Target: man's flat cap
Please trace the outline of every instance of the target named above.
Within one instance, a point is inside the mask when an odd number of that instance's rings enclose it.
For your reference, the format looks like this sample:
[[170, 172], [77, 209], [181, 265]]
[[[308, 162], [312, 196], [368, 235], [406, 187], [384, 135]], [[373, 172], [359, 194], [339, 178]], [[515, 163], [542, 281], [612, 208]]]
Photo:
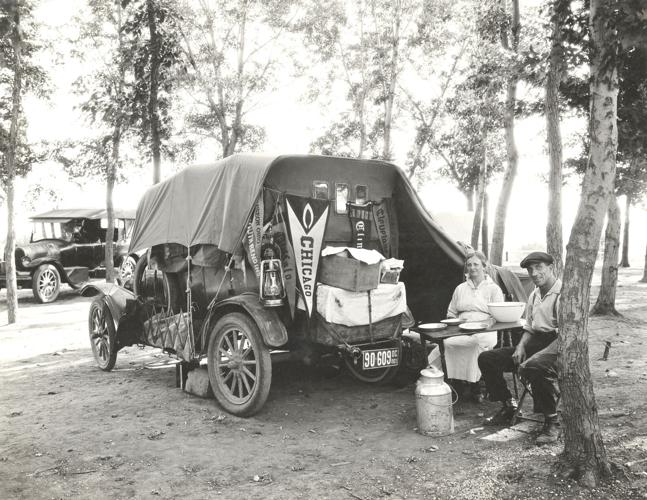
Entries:
[[552, 256], [547, 253], [543, 252], [532, 252], [523, 259], [520, 264], [520, 267], [525, 268], [529, 267], [532, 263], [538, 263], [542, 262], [546, 264], [553, 264], [554, 260]]

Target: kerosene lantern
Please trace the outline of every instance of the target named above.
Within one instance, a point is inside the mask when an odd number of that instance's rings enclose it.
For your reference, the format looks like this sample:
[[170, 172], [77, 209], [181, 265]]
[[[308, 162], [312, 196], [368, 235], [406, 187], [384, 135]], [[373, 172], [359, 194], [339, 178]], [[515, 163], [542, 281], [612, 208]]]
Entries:
[[267, 307], [274, 307], [283, 306], [286, 295], [282, 266], [280, 258], [280, 248], [274, 243], [271, 226], [263, 237], [264, 242], [261, 247], [260, 282], [260, 293], [259, 291], [260, 302]]

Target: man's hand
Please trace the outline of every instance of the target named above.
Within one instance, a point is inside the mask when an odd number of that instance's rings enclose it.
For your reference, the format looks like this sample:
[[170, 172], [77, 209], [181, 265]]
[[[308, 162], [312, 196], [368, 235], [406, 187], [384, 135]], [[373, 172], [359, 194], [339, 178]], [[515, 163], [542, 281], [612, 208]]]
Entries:
[[524, 346], [520, 343], [516, 348], [513, 354], [512, 355], [512, 359], [515, 365], [519, 365], [525, 360], [526, 356], [526, 354]]

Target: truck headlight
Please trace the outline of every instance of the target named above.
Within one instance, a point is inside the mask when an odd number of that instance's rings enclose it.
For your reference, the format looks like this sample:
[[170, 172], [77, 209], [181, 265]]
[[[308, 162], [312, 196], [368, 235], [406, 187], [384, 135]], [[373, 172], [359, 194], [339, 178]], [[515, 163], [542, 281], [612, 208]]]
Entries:
[[29, 257], [25, 256], [23, 256], [21, 260], [21, 264], [26, 267], [27, 266], [31, 263], [31, 259]]

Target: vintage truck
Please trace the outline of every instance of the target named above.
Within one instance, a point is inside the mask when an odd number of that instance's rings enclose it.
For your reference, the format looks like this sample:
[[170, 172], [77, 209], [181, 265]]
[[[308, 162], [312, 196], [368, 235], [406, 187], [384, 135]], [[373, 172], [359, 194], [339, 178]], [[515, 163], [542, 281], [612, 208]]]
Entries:
[[[259, 412], [268, 397], [272, 376], [272, 363], [290, 356], [307, 360], [332, 354], [339, 356], [352, 375], [368, 383], [389, 380], [401, 362], [401, 337], [403, 329], [415, 321], [437, 321], [444, 317], [453, 290], [463, 279], [464, 250], [434, 222], [403, 172], [393, 164], [382, 161], [309, 155], [267, 156], [238, 154], [209, 165], [193, 166], [150, 188], [138, 204], [129, 253], [145, 252], [134, 272], [134, 291], [118, 286], [97, 287], [87, 291], [96, 294], [89, 311], [89, 335], [98, 367], [111, 371], [121, 347], [136, 344], [159, 347], [175, 355], [191, 368], [206, 360], [211, 387], [220, 405], [233, 414], [247, 416]], [[398, 280], [381, 283], [381, 263], [371, 263], [349, 257], [355, 250], [405, 262]]]

